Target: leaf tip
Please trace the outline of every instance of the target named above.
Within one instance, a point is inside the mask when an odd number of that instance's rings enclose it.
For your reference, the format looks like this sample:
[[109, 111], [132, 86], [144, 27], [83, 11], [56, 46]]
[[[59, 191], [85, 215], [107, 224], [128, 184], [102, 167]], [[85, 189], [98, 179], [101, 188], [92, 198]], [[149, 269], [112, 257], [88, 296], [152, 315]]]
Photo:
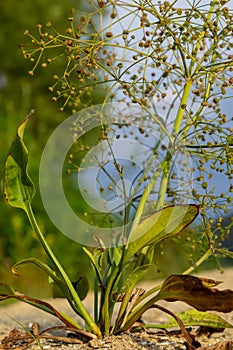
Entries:
[[19, 125], [17, 131], [17, 135], [21, 138], [23, 138], [24, 130], [26, 125], [28, 121], [32, 116], [35, 112], [35, 109], [32, 109], [29, 113], [23, 120]]
[[11, 271], [14, 275], [19, 277], [20, 276], [18, 272], [17, 271], [15, 266], [12, 266]]

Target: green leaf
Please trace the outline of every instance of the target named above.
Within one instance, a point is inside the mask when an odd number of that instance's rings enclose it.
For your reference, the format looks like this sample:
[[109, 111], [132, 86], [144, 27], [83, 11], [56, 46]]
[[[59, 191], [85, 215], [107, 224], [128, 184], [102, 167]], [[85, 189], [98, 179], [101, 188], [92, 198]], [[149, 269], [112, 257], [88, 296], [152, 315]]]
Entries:
[[93, 256], [96, 266], [98, 266], [99, 270], [100, 271], [101, 271], [103, 264], [103, 259], [105, 254], [105, 250], [104, 250], [101, 248], [95, 248], [93, 252]]
[[121, 260], [122, 254], [122, 246], [118, 246], [120, 247], [112, 247], [107, 250], [107, 254], [108, 264], [113, 265], [111, 264], [115, 263], [117, 267], [118, 266]]
[[120, 294], [125, 293], [126, 293], [133, 288], [134, 288], [137, 283], [142, 280], [143, 277], [148, 270], [150, 266], [149, 264], [147, 265], [140, 266], [134, 269], [128, 276], [124, 282], [121, 289]]
[[33, 184], [27, 172], [28, 162], [28, 151], [23, 141], [23, 136], [25, 127], [31, 115], [31, 113], [19, 126], [16, 134], [12, 142], [6, 162], [3, 183], [3, 188], [5, 197], [9, 204], [15, 207], [21, 208], [26, 211], [29, 204], [30, 204], [35, 193], [35, 189]]
[[179, 205], [177, 206], [168, 206], [163, 209], [158, 211], [146, 219], [140, 222], [137, 226], [135, 230], [130, 234], [130, 238], [131, 242], [128, 244], [128, 248], [125, 257], [125, 262], [129, 259], [144, 247], [146, 246], [158, 244], [160, 242], [164, 240], [172, 237], [176, 235], [180, 232], [187, 226], [195, 219], [199, 212], [199, 206], [195, 205]]
[[[151, 249], [147, 252], [146, 256], [145, 254], [141, 252], [137, 258], [137, 262], [135, 267], [133, 269], [129, 267], [129, 269], [126, 268], [125, 271], [126, 279], [124, 279], [124, 273], [122, 276], [123, 281], [122, 284], [121, 293], [124, 293], [133, 286], [134, 287], [137, 283], [141, 281], [143, 277], [150, 267], [152, 263], [153, 259], [154, 253], [153, 249]], [[131, 262], [134, 263], [134, 261]]]
[[15, 294], [15, 293], [14, 289], [6, 284], [2, 283], [0, 283], [0, 296], [5, 296]]
[[[219, 316], [212, 313], [207, 312], [203, 312], [195, 310], [189, 310], [177, 314], [184, 326], [188, 327], [189, 326], [202, 326], [214, 328], [232, 328], [233, 326], [229, 323]], [[173, 317], [171, 317], [168, 323], [164, 324], [151, 324], [145, 325], [147, 329], [148, 328], [170, 328], [177, 327], [177, 323]]]
[[89, 286], [88, 279], [87, 280], [86, 276], [81, 276], [77, 281], [72, 283], [81, 300], [84, 300], [87, 295], [87, 294], [89, 290]]
[[[13, 265], [12, 270], [13, 274], [19, 275], [17, 271], [17, 267], [27, 264], [33, 264], [40, 268], [42, 270], [52, 279], [53, 287], [53, 297], [59, 298], [61, 297], [63, 298], [68, 296], [69, 290], [67, 286], [62, 279], [60, 279], [52, 269], [46, 264], [35, 258], [29, 258], [21, 261]], [[72, 283], [81, 300], [83, 300], [86, 296], [88, 292], [89, 288], [89, 284], [87, 279], [84, 275], [84, 277], [80, 277], [77, 281]]]
[[[96, 255], [97, 253], [92, 254], [89, 250], [84, 247], [81, 247], [88, 256], [92, 264], [94, 270], [98, 279], [100, 285], [102, 286], [103, 284], [103, 282], [101, 274], [101, 269], [100, 264], [102, 264], [102, 258], [100, 257], [99, 256], [100, 260], [96, 259]], [[98, 250], [101, 256], [104, 254], [102, 253]]]
[[[129, 266], [124, 269], [124, 273], [122, 273], [121, 278], [118, 284], [118, 297], [121, 298], [122, 296], [122, 301], [120, 309], [117, 317], [115, 326], [116, 328], [121, 327], [123, 323], [123, 319], [126, 319], [128, 314], [130, 310], [133, 306], [132, 299], [133, 301], [133, 291], [137, 283], [142, 280], [143, 277], [148, 270], [151, 265], [154, 254], [153, 249], [150, 249], [146, 255], [141, 252], [139, 255], [136, 265], [133, 269], [132, 266]], [[136, 302], [140, 295], [135, 299], [135, 303]], [[131, 264], [136, 264], [133, 260]], [[130, 307], [128, 306], [130, 301]], [[127, 276], [126, 278], [125, 280], [125, 276]], [[119, 291], [120, 288], [120, 293]]]
[[45, 272], [62, 290], [67, 289], [67, 287], [66, 285], [56, 274], [48, 265], [35, 258], [27, 258], [13, 265], [12, 270], [12, 271], [14, 274], [19, 275], [17, 271], [17, 268], [20, 266], [28, 264], [33, 264], [35, 265]]
[[[84, 300], [89, 290], [89, 284], [87, 279], [85, 276], [81, 276], [76, 282], [72, 282], [72, 284], [80, 299], [80, 300]], [[66, 296], [65, 293], [62, 292], [61, 288], [58, 288], [58, 284], [52, 282], [53, 290], [53, 298], [67, 298], [67, 294]]]

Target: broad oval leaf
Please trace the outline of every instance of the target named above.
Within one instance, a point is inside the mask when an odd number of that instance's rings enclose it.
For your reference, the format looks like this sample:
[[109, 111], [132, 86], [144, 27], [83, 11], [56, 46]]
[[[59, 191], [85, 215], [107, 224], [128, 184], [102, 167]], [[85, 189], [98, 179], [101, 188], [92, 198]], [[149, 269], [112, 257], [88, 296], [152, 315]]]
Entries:
[[3, 182], [3, 189], [5, 197], [9, 204], [15, 207], [21, 208], [26, 211], [33, 198], [35, 193], [35, 189], [33, 184], [27, 172], [28, 162], [28, 151], [23, 141], [23, 137], [25, 126], [31, 115], [31, 113], [19, 126], [16, 134], [12, 142], [6, 162], [4, 175]]
[[190, 205], [186, 205], [168, 206], [158, 211], [149, 217], [139, 223], [134, 231], [130, 235], [130, 242], [125, 257], [125, 262], [144, 247], [150, 245], [154, 245], [164, 240], [172, 237], [176, 235], [182, 231], [186, 227], [195, 219], [199, 212], [199, 205]]

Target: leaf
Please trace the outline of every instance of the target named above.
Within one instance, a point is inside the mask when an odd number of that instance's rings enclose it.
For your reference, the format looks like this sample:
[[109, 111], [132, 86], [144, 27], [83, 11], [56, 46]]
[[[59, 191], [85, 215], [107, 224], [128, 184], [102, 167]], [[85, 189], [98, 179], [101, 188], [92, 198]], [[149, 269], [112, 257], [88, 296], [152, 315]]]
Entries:
[[[126, 320], [127, 316], [135, 303], [141, 295], [137, 293], [137, 298], [133, 291], [136, 284], [141, 281], [143, 277], [150, 267], [153, 259], [154, 253], [153, 249], [150, 249], [146, 255], [141, 252], [139, 255], [136, 265], [134, 261], [132, 261], [133, 266], [128, 266], [124, 269], [124, 273], [121, 274], [121, 277], [118, 283], [118, 293], [117, 291], [118, 300], [122, 302], [118, 314], [115, 325], [116, 329], [124, 324], [124, 320]], [[138, 261], [140, 263], [137, 265]], [[134, 303], [131, 302], [134, 301]], [[130, 301], [130, 306], [129, 304]]]
[[74, 320], [64, 313], [59, 311], [52, 306], [52, 305], [47, 302], [34, 298], [29, 297], [24, 295], [15, 295], [17, 294], [11, 295], [9, 295], [11, 294], [0, 297], [0, 301], [3, 301], [9, 299], [17, 299], [23, 301], [27, 303], [51, 314], [57, 317], [67, 326], [73, 328], [81, 329], [81, 326]]
[[[84, 300], [89, 290], [89, 284], [87, 279], [85, 276], [81, 276], [76, 282], [72, 282], [72, 284], [80, 299], [80, 300]], [[58, 288], [58, 286], [56, 283], [52, 282], [53, 290], [53, 298], [66, 298], [67, 296], [62, 292], [61, 288]]]
[[86, 276], [81, 276], [76, 282], [72, 282], [73, 285], [81, 300], [84, 300], [87, 295], [87, 294], [89, 290], [89, 286], [88, 279], [87, 280]]
[[4, 296], [13, 294], [15, 293], [14, 289], [6, 284], [2, 283], [0, 283], [0, 296]]
[[155, 252], [151, 249], [147, 252], [146, 256], [145, 254], [141, 252], [138, 257], [140, 260], [140, 265], [130, 269], [129, 271], [125, 270], [126, 279], [125, 279], [123, 274], [122, 278], [123, 278], [122, 284], [121, 293], [124, 293], [133, 286], [134, 287], [138, 282], [142, 280], [143, 277], [150, 267], [153, 259], [154, 253]]
[[[133, 325], [135, 321], [139, 319], [144, 312], [151, 308], [155, 307], [160, 308], [156, 304], [158, 301], [163, 300], [170, 302], [176, 301], [180, 301], [184, 302], [200, 311], [215, 311], [224, 312], [224, 313], [233, 311], [233, 291], [229, 290], [223, 290], [221, 291], [214, 288], [210, 288], [205, 285], [209, 279], [204, 279], [189, 275], [172, 275], [166, 279], [162, 285], [159, 293], [141, 305], [140, 305], [131, 312], [124, 327], [120, 328], [120, 331], [125, 331]], [[218, 282], [214, 283], [214, 281], [210, 280], [209, 284], [218, 284]]]
[[40, 268], [41, 269], [57, 283], [63, 283], [63, 282], [48, 265], [35, 258], [27, 258], [13, 265], [12, 269], [11, 269], [14, 274], [17, 275], [18, 275], [17, 268], [22, 265], [29, 264], [33, 264]]
[[128, 244], [128, 248], [126, 252], [125, 258], [125, 262], [128, 260], [145, 246], [154, 245], [164, 240], [172, 237], [176, 235], [180, 232], [187, 226], [195, 219], [199, 212], [199, 206], [195, 205], [179, 205], [177, 206], [168, 206], [158, 211], [146, 219], [140, 222], [137, 226], [135, 230], [130, 234], [130, 238], [131, 242]]
[[[219, 316], [212, 313], [198, 311], [196, 310], [189, 310], [176, 314], [180, 319], [184, 325], [184, 326], [188, 327], [189, 326], [203, 326], [213, 328], [232, 328], [233, 326], [229, 323]], [[145, 325], [147, 329], [148, 328], [170, 328], [177, 327], [177, 323], [172, 316], [167, 324], [151, 324]]]
[[[96, 255], [94, 251], [94, 255], [87, 249], [85, 247], [81, 247], [88, 256], [92, 264], [94, 270], [98, 279], [100, 286], [104, 287], [102, 278], [101, 273], [101, 268], [99, 264], [100, 263], [101, 265], [102, 261], [102, 258], [100, 257], [99, 256], [100, 260], [96, 259]], [[100, 256], [104, 254], [100, 252]], [[99, 261], [96, 261], [97, 260]]]
[[111, 247], [111, 248], [107, 250], [107, 258], [108, 264], [112, 265], [114, 263], [117, 265], [115, 266], [119, 266], [120, 262], [121, 264], [122, 252], [122, 246], [117, 246], [119, 247]]
[[[69, 292], [69, 291], [66, 285], [56, 274], [48, 265], [35, 258], [29, 258], [21, 261], [13, 265], [12, 270], [11, 268], [12, 272], [16, 275], [19, 275], [17, 271], [17, 268], [22, 265], [29, 264], [33, 264], [35, 265], [45, 272], [53, 281], [53, 297], [55, 298], [62, 297], [62, 298], [66, 297]], [[89, 284], [87, 279], [84, 275], [84, 277], [80, 277], [77, 281], [72, 283], [81, 300], [83, 300], [86, 296], [88, 292], [89, 288]]]
[[95, 248], [93, 252], [93, 256], [96, 266], [98, 266], [99, 270], [100, 271], [101, 271], [103, 264], [103, 260], [105, 253], [105, 249], [99, 248]]
[[33, 184], [27, 172], [28, 162], [28, 151], [23, 141], [23, 137], [24, 131], [26, 124], [30, 118], [32, 113], [32, 111], [18, 127], [17, 133], [14, 138], [12, 142], [6, 162], [3, 183], [3, 189], [5, 197], [9, 204], [15, 207], [21, 208], [26, 211], [28, 206], [31, 202], [35, 194], [35, 189]]
[[201, 277], [199, 277], [199, 278], [206, 287], [214, 287], [224, 282], [221, 281], [217, 281], [212, 279]]
[[157, 297], [157, 298], [166, 300], [167, 301], [180, 301], [184, 302], [200, 311], [208, 311], [212, 310], [226, 313], [233, 311], [233, 290], [219, 290], [215, 288], [211, 288], [207, 287], [203, 281], [199, 278], [194, 276], [188, 275], [172, 275], [165, 280]]
[[35, 258], [27, 258], [13, 265], [12, 270], [11, 268], [12, 272], [16, 275], [19, 275], [17, 271], [17, 268], [22, 265], [29, 264], [33, 264], [35, 265], [45, 272], [53, 281], [58, 287], [60, 289], [59, 294], [64, 296], [68, 291], [68, 289], [66, 285], [63, 280], [59, 278], [53, 270], [46, 264]]

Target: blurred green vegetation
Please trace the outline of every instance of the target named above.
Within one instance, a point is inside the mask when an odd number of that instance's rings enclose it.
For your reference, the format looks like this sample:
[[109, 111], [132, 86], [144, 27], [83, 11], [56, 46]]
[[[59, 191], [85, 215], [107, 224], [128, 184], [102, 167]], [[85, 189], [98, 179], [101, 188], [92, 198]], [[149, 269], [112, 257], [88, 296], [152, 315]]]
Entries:
[[[70, 114], [58, 112], [58, 106], [52, 103], [51, 94], [48, 89], [54, 73], [58, 74], [63, 69], [59, 67], [59, 60], [46, 70], [41, 69], [32, 77], [27, 73], [30, 69], [30, 63], [24, 59], [19, 46], [25, 42], [24, 31], [28, 29], [33, 32], [37, 30], [36, 25], [40, 24], [44, 25], [50, 20], [58, 30], [65, 31], [67, 24], [67, 19], [71, 14], [72, 9], [79, 11], [83, 10], [85, 2], [77, 0], [58, 0], [49, 2], [45, 0], [36, 0], [32, 2], [25, 0], [20, 1], [10, 0], [1, 3], [0, 20], [1, 26], [0, 49], [0, 102], [1, 106], [0, 115], [0, 178], [2, 182], [5, 161], [10, 144], [19, 123], [24, 119], [31, 109], [35, 109], [35, 114], [28, 126], [28, 131], [25, 136], [25, 141], [30, 151], [29, 172], [38, 190], [38, 171], [40, 158], [47, 139], [49, 135], [57, 125]], [[25, 293], [29, 290], [37, 295], [45, 294], [49, 291], [46, 287], [47, 277], [42, 275], [35, 268], [30, 270], [22, 269], [22, 277], [14, 277], [10, 270], [12, 264], [24, 258], [31, 257], [46, 259], [40, 246], [33, 233], [23, 212], [7, 205], [1, 193], [0, 200], [0, 281], [12, 284]], [[83, 263], [88, 262], [79, 244], [70, 240], [56, 230], [45, 214], [38, 191], [33, 204], [38, 219], [47, 239], [64, 266], [75, 281], [83, 271]], [[84, 271], [89, 274], [88, 263]], [[31, 283], [32, 277], [39, 283]], [[44, 290], [41, 290], [42, 281]]]

